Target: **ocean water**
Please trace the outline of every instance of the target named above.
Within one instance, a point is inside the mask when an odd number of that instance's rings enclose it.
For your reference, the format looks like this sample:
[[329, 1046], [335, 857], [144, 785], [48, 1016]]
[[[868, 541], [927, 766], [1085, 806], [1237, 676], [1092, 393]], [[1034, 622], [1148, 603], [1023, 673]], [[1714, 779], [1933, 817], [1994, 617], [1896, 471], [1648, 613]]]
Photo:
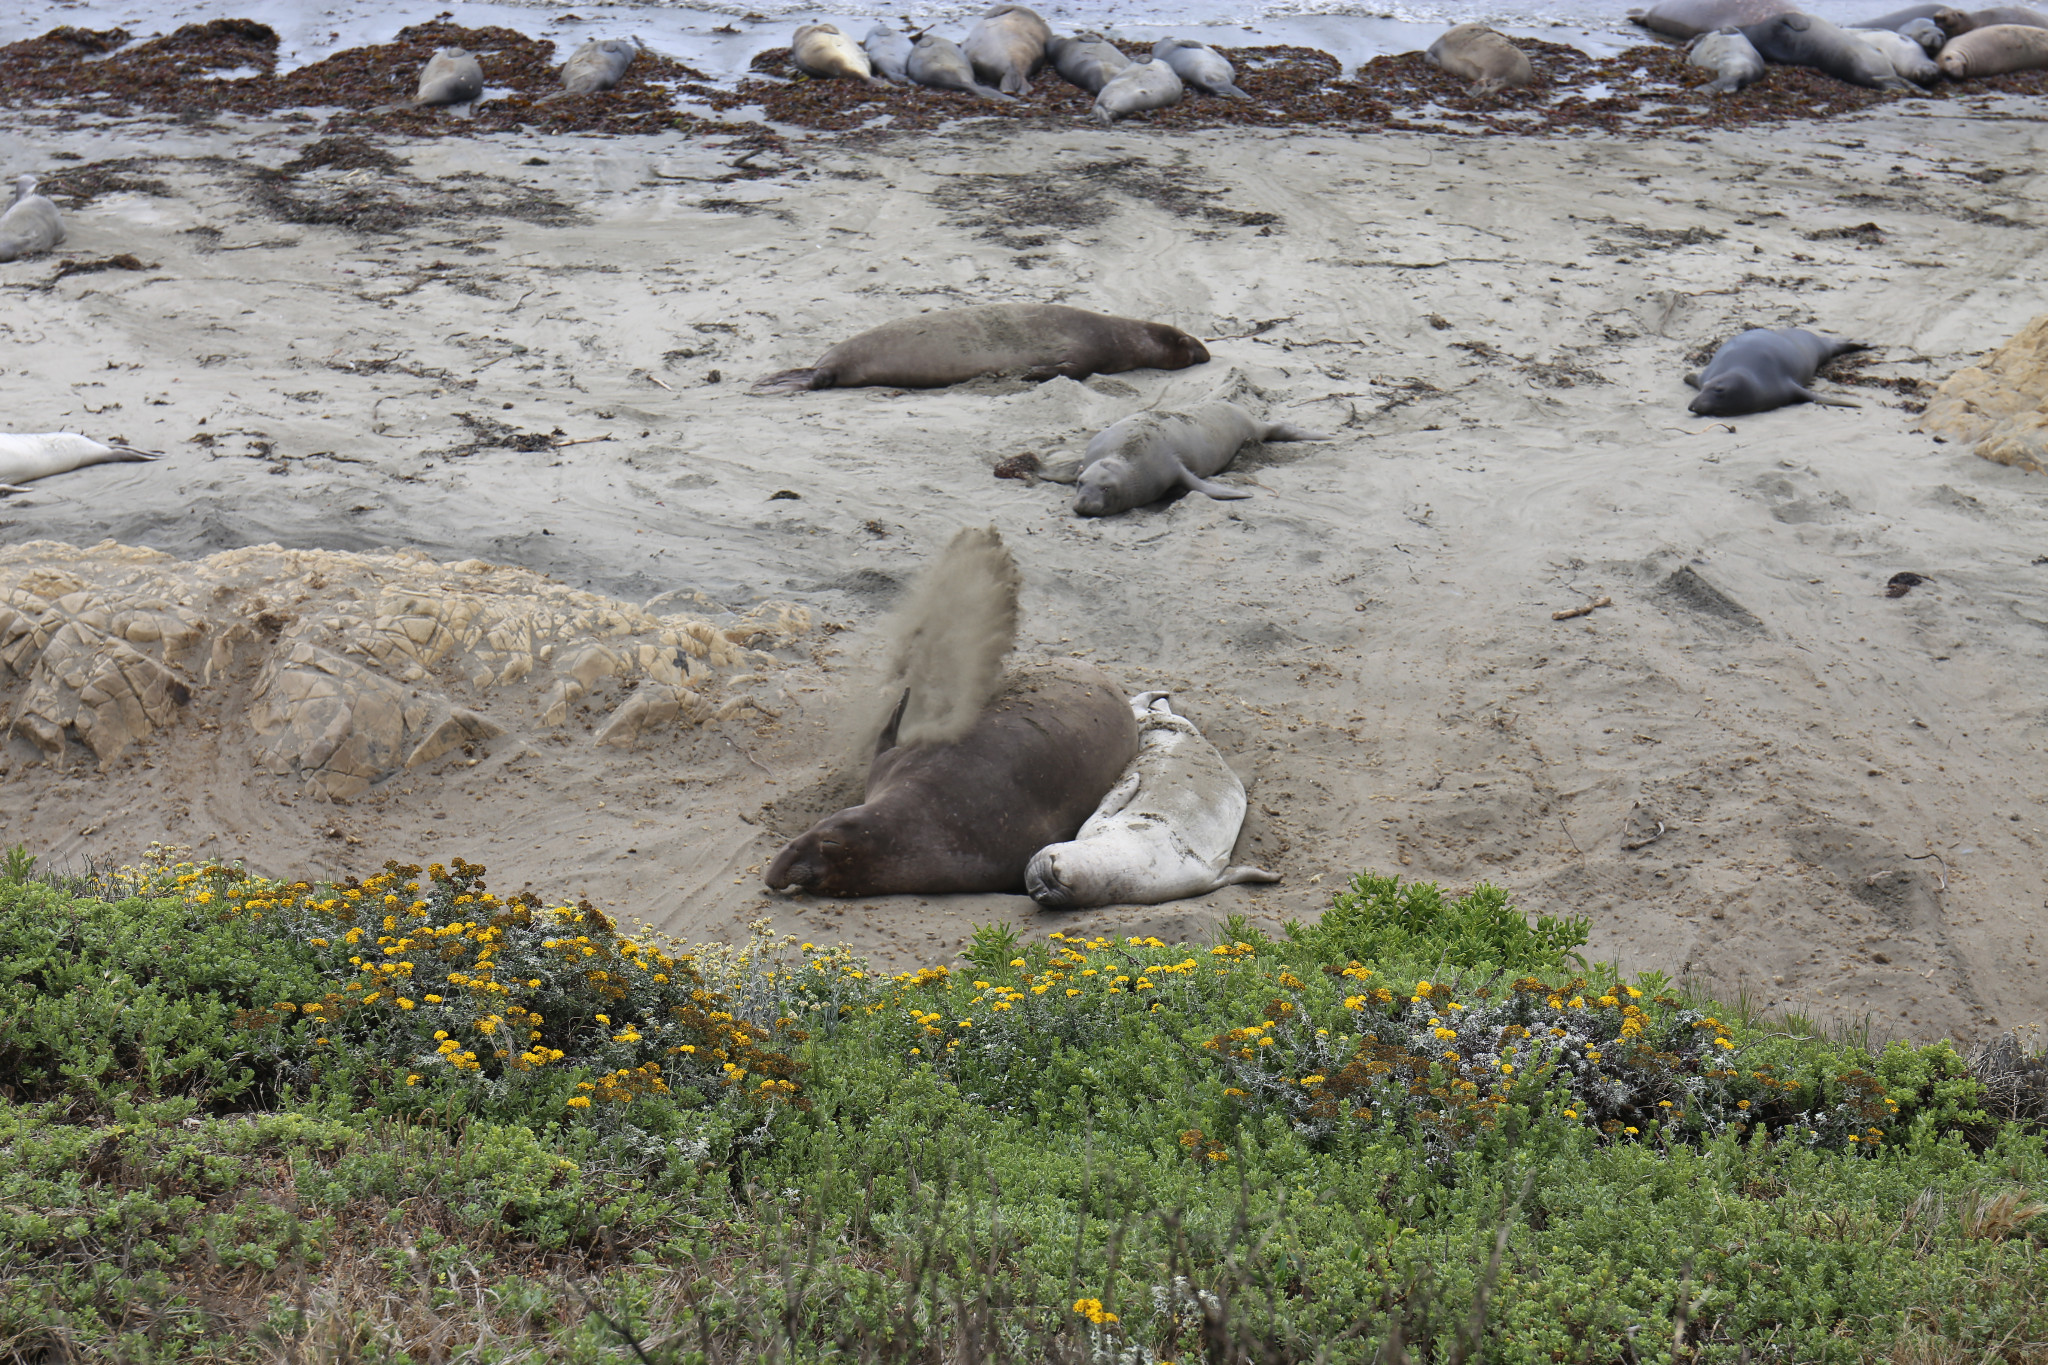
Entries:
[[[242, 17], [266, 22], [281, 34], [281, 64], [288, 69], [341, 50], [389, 39], [399, 28], [444, 13], [464, 26], [498, 25], [553, 38], [563, 54], [587, 38], [634, 34], [650, 47], [694, 65], [721, 82], [736, 79], [759, 51], [785, 45], [798, 23], [832, 21], [858, 39], [879, 18], [960, 36], [986, 4], [930, 3], [926, 0], [862, 0], [819, 10], [815, 0], [655, 0], [651, 2], [591, 4], [584, 0], [451, 0], [447, 3], [402, 4], [387, 0], [344, 0], [328, 5], [290, 0], [207, 0], [203, 3], [93, 0], [19, 0], [0, 9], [0, 42], [14, 41], [62, 24], [100, 29], [123, 27], [139, 38], [219, 17]], [[1145, 42], [1178, 33], [1222, 46], [1289, 44], [1320, 48], [1352, 66], [1378, 55], [1417, 50], [1455, 23], [1483, 22], [1511, 34], [1570, 44], [1599, 56], [1655, 39], [1626, 20], [1632, 4], [1617, 0], [1412, 0], [1408, 3], [1359, 3], [1355, 0], [1048, 0], [1034, 6], [1059, 31], [1087, 29]], [[1886, 0], [1808, 0], [1807, 11], [1845, 24], [1897, 8]]]

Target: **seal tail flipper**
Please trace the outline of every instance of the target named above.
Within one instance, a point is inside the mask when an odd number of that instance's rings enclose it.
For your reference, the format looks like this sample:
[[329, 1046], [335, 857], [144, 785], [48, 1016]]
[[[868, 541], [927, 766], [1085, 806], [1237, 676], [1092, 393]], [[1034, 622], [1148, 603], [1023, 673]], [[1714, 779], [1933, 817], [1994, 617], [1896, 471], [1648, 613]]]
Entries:
[[786, 371], [763, 378], [753, 385], [751, 391], [761, 395], [794, 393], [830, 387], [829, 377], [813, 367]]
[[910, 690], [906, 686], [876, 741], [875, 752], [877, 756], [896, 746], [899, 728], [910, 696]]
[[108, 447], [117, 457], [120, 462], [148, 462], [162, 459], [162, 452], [150, 452], [127, 446], [115, 444]]
[[1215, 500], [1244, 500], [1253, 496], [1250, 492], [1212, 481], [1195, 474], [1182, 466], [1179, 482], [1191, 490], [1201, 492]]
[[18, 177], [16, 181], [14, 194], [8, 206], [10, 208], [22, 202], [25, 198], [34, 193], [37, 184], [36, 177], [25, 174]]
[[1265, 423], [1260, 439], [1264, 441], [1333, 441], [1335, 437], [1286, 422]]
[[1238, 865], [1225, 868], [1219, 875], [1211, 890], [1219, 889], [1224, 886], [1246, 883], [1274, 883], [1282, 880], [1281, 875], [1247, 865]]
[[0, 484], [0, 496], [15, 494], [23, 494], [34, 491], [23, 486], [8, 484]]
[[1700, 376], [1699, 372], [1691, 372], [1683, 376], [1684, 383], [1689, 386], [1696, 389], [1700, 387]]
[[1156, 690], [1142, 692], [1132, 697], [1130, 703], [1134, 714], [1141, 714], [1157, 709], [1162, 709], [1170, 713], [1170, 706], [1161, 706], [1171, 695], [1171, 691]]
[[1245, 101], [1251, 101], [1252, 97], [1236, 85], [1227, 83], [1216, 86], [1213, 92], [1220, 96]]
[[967, 88], [972, 93], [984, 99], [1006, 102], [1016, 102], [1015, 97], [1001, 90], [976, 83], [971, 83]]
[[1830, 406], [1861, 408], [1861, 404], [1853, 400], [1823, 395], [1806, 388], [1794, 386], [1793, 392], [1799, 397], [1808, 402]]

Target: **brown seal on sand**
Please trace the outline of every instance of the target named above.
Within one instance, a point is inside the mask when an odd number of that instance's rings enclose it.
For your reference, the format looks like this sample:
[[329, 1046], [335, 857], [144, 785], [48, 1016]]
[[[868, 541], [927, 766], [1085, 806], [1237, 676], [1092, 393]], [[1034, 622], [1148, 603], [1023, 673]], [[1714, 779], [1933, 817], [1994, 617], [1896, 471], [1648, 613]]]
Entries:
[[781, 851], [766, 874], [766, 885], [831, 896], [1023, 891], [1026, 865], [1040, 848], [1072, 839], [1137, 753], [1138, 735], [1130, 704], [1110, 677], [1080, 661], [1061, 660], [1014, 671], [959, 741], [904, 746], [895, 741], [908, 693], [878, 740], [862, 804], [828, 816]]
[[1210, 356], [1200, 339], [1165, 324], [1116, 317], [1059, 305], [1039, 304], [993, 304], [927, 313], [877, 326], [829, 349], [812, 368], [785, 371], [756, 383], [758, 394], [863, 386], [942, 387], [985, 375], [1019, 373], [1034, 381], [1063, 376], [1075, 379], [1142, 368], [1179, 369], [1206, 362]]
[[1052, 31], [1044, 19], [1027, 7], [999, 3], [983, 12], [961, 46], [979, 79], [996, 86], [1002, 93], [1014, 95], [1030, 93], [1030, 78], [1046, 66]]
[[2048, 28], [2006, 23], [1974, 29], [1952, 40], [1944, 46], [1937, 61], [1942, 72], [1956, 80], [2048, 68]]
[[1484, 25], [1467, 23], [1453, 27], [1432, 44], [1425, 54], [1429, 62], [1456, 77], [1472, 79], [1470, 94], [1490, 94], [1511, 86], [1525, 86], [1534, 82], [1534, 72], [1528, 57], [1502, 34]]
[[594, 93], [610, 90], [621, 81], [639, 50], [637, 40], [614, 38], [589, 41], [580, 46], [563, 65], [560, 75], [564, 91], [547, 98], [554, 99], [566, 95]]
[[1796, 328], [1748, 329], [1721, 345], [1702, 371], [1684, 376], [1686, 383], [1700, 391], [1688, 407], [1696, 415], [1722, 416], [1758, 413], [1801, 401], [1833, 406], [1858, 407], [1855, 401], [1818, 394], [1809, 387], [1820, 367], [1838, 356], [1870, 349], [1866, 344], [1841, 340]]
[[791, 63], [808, 75], [821, 78], [847, 78], [861, 81], [874, 88], [888, 89], [889, 83], [875, 75], [871, 61], [863, 48], [831, 23], [819, 23], [798, 27], [792, 40]]
[[1781, 0], [1666, 0], [1646, 11], [1631, 11], [1628, 17], [1632, 22], [1668, 37], [1684, 40], [1729, 26], [1739, 26], [1763, 21], [1778, 14], [1796, 11], [1799, 5]]

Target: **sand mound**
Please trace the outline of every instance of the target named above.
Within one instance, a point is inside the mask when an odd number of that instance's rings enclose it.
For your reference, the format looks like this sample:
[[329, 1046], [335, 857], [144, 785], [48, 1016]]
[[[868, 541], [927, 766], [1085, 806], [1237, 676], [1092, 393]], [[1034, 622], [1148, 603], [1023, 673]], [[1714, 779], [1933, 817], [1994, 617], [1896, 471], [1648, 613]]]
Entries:
[[418, 552], [351, 553], [250, 547], [190, 561], [109, 541], [88, 549], [42, 540], [0, 550], [0, 704], [11, 735], [27, 736], [52, 763], [61, 763], [72, 738], [90, 747], [104, 769], [134, 744], [175, 725], [197, 692], [247, 686], [242, 715], [257, 738], [252, 751], [258, 769], [302, 782], [310, 794], [347, 799], [391, 775], [516, 728], [562, 729], [600, 687], [619, 698], [592, 728], [596, 744], [626, 746], [656, 727], [770, 710], [739, 688], [775, 663], [757, 647], [782, 645], [809, 629], [808, 613], [772, 603], [721, 625], [694, 615], [665, 615], [555, 583], [536, 573], [469, 560], [443, 565]]
[[1919, 429], [1962, 443], [1975, 443], [1975, 453], [1988, 460], [2036, 473], [2048, 473], [2048, 314], [2040, 315], [1981, 364], [1964, 368], [1944, 382], [1918, 423]]

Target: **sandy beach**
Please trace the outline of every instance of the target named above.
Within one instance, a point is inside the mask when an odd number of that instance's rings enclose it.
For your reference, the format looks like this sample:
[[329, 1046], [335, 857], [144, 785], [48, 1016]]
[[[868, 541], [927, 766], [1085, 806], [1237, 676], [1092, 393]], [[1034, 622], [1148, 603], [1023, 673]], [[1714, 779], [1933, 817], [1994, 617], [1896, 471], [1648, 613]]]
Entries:
[[[160, 463], [86, 468], [0, 502], [0, 598], [42, 563], [91, 561], [41, 544], [146, 546], [184, 562], [260, 544], [513, 565], [598, 597], [730, 623], [771, 602], [808, 612], [807, 629], [757, 643], [756, 709], [597, 745], [598, 715], [556, 726], [452, 674], [436, 684], [504, 733], [333, 802], [252, 763], [251, 664], [198, 687], [181, 717], [103, 768], [78, 744], [55, 763], [18, 731], [0, 747], [1, 836], [58, 864], [131, 860], [153, 840], [288, 875], [367, 873], [388, 858], [486, 863], [495, 888], [571, 896], [690, 939], [731, 938], [756, 917], [900, 968], [947, 959], [976, 924], [1205, 938], [1224, 916], [1312, 917], [1357, 869], [1508, 889], [1527, 911], [1590, 916], [1598, 955], [1824, 1019], [1871, 1019], [1876, 1037], [1978, 1036], [2046, 1015], [2048, 482], [1912, 430], [1930, 387], [2014, 334], [2041, 308], [2043, 118], [2027, 99], [1913, 103], [1786, 128], [1541, 138], [965, 122], [935, 131], [851, 140], [794, 136], [769, 156], [689, 132], [615, 139], [519, 134], [332, 145], [291, 117], [52, 122], [14, 111], [1, 126], [65, 195], [69, 238], [58, 255], [0, 266], [0, 374], [14, 431], [74, 430], [169, 453]], [[1246, 780], [1252, 811], [1237, 853], [1286, 879], [1165, 906], [1045, 915], [1023, 896], [813, 901], [764, 892], [760, 868], [858, 780], [835, 737], [889, 603], [957, 528], [997, 526], [1026, 577], [1019, 659], [1084, 656], [1135, 690], [1168, 689]], [[1182, 372], [758, 398], [746, 386], [871, 325], [928, 308], [1038, 299], [1168, 322], [1207, 338], [1213, 361]], [[1123, 415], [1218, 397], [1337, 435], [1332, 444], [1255, 446], [1226, 475], [1250, 500], [1187, 498], [1104, 521], [1076, 520], [1062, 486], [994, 475], [1020, 453], [1054, 463]], [[1861, 408], [1801, 407], [1719, 423], [1690, 416], [1681, 375], [1739, 326], [1795, 324], [1873, 344], [1821, 385]], [[305, 221], [338, 202], [404, 227], [378, 232]], [[59, 263], [125, 256], [143, 268], [62, 274]], [[0, 707], [14, 714], [23, 685], [0, 668]], [[1927, 581], [1888, 598], [1894, 573]]]

